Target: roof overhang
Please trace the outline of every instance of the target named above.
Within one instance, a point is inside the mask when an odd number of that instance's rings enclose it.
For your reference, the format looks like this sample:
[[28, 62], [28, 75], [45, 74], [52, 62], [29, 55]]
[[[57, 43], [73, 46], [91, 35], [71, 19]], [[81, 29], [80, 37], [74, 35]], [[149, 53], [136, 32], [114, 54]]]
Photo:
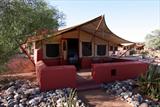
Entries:
[[60, 36], [60, 35], [73, 30], [78, 29], [85, 32], [89, 33], [95, 36], [105, 40], [107, 41], [111, 41], [111, 42], [119, 44], [126, 43], [135, 43], [130, 41], [129, 41], [122, 38], [118, 36], [111, 31], [106, 24], [104, 16], [105, 15], [101, 16], [100, 16], [96, 18], [81, 24], [71, 27], [55, 32], [54, 33], [49, 35], [50, 34], [42, 35], [28, 37], [27, 42], [32, 42], [41, 40], [51, 38], [49, 37], [59, 36]]

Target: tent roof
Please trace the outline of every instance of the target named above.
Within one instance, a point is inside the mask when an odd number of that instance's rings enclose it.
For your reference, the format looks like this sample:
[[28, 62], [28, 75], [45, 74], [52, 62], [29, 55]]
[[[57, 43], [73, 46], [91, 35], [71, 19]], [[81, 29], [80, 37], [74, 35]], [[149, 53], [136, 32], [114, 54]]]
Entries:
[[84, 23], [71, 27], [57, 31], [50, 35], [44, 35], [32, 36], [28, 37], [27, 42], [30, 42], [42, 40], [48, 38], [55, 36], [60, 36], [60, 35], [73, 30], [78, 29], [85, 32], [93, 35], [100, 38], [105, 40], [108, 41], [109, 41], [120, 44], [125, 43], [133, 43], [133, 42], [126, 40], [114, 34], [107, 26], [105, 20], [104, 15], [102, 16], [100, 16], [93, 19]]

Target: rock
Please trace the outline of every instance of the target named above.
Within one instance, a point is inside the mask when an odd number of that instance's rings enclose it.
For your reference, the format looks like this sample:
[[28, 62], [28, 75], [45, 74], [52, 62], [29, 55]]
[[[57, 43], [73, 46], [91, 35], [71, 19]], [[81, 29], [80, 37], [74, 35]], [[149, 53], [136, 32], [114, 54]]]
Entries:
[[24, 105], [20, 103], [19, 106], [20, 107], [26, 107]]
[[134, 96], [134, 100], [139, 102], [140, 104], [143, 100], [143, 97], [139, 94], [137, 94]]
[[138, 107], [149, 107], [147, 103], [144, 103], [140, 104], [140, 106]]
[[35, 101], [39, 103], [40, 101], [41, 103], [42, 97], [35, 97], [34, 100], [37, 100]]
[[[54, 105], [57, 107], [63, 107], [63, 105], [67, 107], [67, 102], [66, 102], [67, 98], [69, 95], [71, 91], [71, 88], [63, 89], [58, 89], [54, 91], [55, 90], [44, 92], [40, 92], [40, 89], [36, 86], [31, 84], [31, 82], [27, 81], [17, 80], [14, 84], [14, 82], [9, 83], [9, 85], [7, 85], [6, 91], [2, 91], [2, 93], [0, 95], [0, 107], [50, 107]], [[85, 107], [81, 100], [80, 101], [76, 95], [73, 99], [76, 103], [77, 107]], [[115, 89], [113, 85], [113, 87], [109, 87], [111, 88], [108, 90], [112, 90], [112, 88], [114, 88], [114, 91], [116, 91], [116, 87]], [[117, 88], [119, 88], [119, 85], [117, 85]], [[108, 85], [110, 86], [112, 85]], [[66, 103], [66, 106], [65, 105]]]
[[116, 93], [119, 95], [124, 91], [121, 89], [119, 89], [119, 91], [118, 89]]
[[126, 88], [124, 86], [122, 87], [123, 91], [126, 91]]
[[14, 107], [19, 107], [19, 105], [17, 104], [15, 104]]
[[61, 95], [65, 93], [61, 90], [58, 89], [54, 92], [59, 95]]
[[28, 95], [35, 94], [40, 91], [34, 88], [32, 88], [27, 90], [23, 93], [26, 95], [27, 95], [30, 94]]
[[7, 96], [6, 100], [9, 101], [7, 100], [14, 99], [13, 95], [8, 95], [10, 96]]
[[14, 84], [13, 80], [12, 82], [10, 82], [8, 86], [10, 87], [14, 85]]
[[127, 100], [126, 98], [127, 102], [131, 103], [132, 102], [132, 98], [127, 98]]
[[28, 103], [32, 106], [36, 106], [38, 103], [35, 99], [31, 99]]
[[55, 106], [58, 107], [63, 107], [63, 104], [59, 103]]
[[124, 97], [124, 99], [127, 99], [129, 97], [128, 94], [125, 94]]
[[13, 107], [16, 103], [14, 99], [12, 99], [8, 100], [8, 104], [7, 102], [8, 107]]
[[62, 99], [60, 98], [55, 102], [58, 104], [62, 104]]
[[131, 101], [131, 102], [134, 106], [135, 107], [139, 106], [139, 102], [137, 101]]
[[24, 98], [19, 101], [19, 102], [24, 105], [27, 100], [27, 98]]
[[19, 100], [21, 96], [17, 93], [17, 94], [14, 95], [14, 99]]
[[7, 95], [12, 94], [15, 90], [15, 86], [12, 86], [8, 88], [5, 92]]

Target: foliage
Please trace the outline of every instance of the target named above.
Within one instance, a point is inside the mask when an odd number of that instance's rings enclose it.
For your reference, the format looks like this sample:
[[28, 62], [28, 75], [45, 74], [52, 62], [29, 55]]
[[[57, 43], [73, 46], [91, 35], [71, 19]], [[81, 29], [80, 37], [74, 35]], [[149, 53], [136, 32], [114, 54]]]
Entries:
[[[73, 99], [78, 96], [77, 95], [77, 94], [75, 89], [72, 89], [69, 94], [69, 95], [67, 99], [67, 107], [76, 107], [76, 100]], [[64, 105], [64, 107], [65, 107], [65, 106]]]
[[0, 74], [8, 70], [8, 67], [7, 69], [6, 65], [0, 65]]
[[146, 74], [139, 77], [138, 82], [139, 87], [140, 91], [141, 91], [145, 94], [151, 96], [152, 98], [156, 98], [160, 99], [160, 71], [159, 73], [160, 69], [158, 65], [153, 65], [152, 63], [149, 67], [149, 68]]
[[[77, 94], [76, 89], [70, 89], [68, 93], [70, 95], [65, 96], [65, 100], [64, 100], [60, 102], [62, 105], [62, 107], [76, 107], [76, 100], [78, 100], [74, 98], [77, 98]], [[54, 98], [52, 100], [53, 104], [52, 102], [52, 107], [56, 107], [57, 104], [56, 104], [55, 100], [58, 100]]]
[[148, 51], [141, 51], [142, 56], [143, 55], [145, 55], [149, 54]]
[[45, 1], [41, 0], [0, 0], [0, 64], [2, 64], [8, 60], [11, 56], [15, 54], [18, 50], [19, 45], [24, 42], [24, 41], [28, 35], [36, 34], [36, 30], [37, 31], [44, 29], [48, 29], [51, 30], [56, 29], [61, 25], [63, 24], [62, 18], [63, 20], [63, 14], [53, 7], [49, 6]]
[[144, 57], [146, 56], [150, 53], [147, 51], [142, 51], [140, 52], [142, 56], [142, 58], [146, 58]]
[[147, 35], [145, 39], [145, 43], [146, 47], [152, 49], [157, 49], [155, 50], [160, 49], [160, 29], [158, 29], [151, 32], [151, 33]]

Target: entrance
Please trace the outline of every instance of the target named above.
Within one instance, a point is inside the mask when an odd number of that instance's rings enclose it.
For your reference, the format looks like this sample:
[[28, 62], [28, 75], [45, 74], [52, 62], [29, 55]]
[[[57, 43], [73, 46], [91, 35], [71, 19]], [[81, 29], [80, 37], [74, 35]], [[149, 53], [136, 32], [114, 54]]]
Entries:
[[68, 63], [74, 65], [78, 68], [79, 62], [79, 40], [77, 39], [67, 39], [67, 50], [68, 48], [67, 53], [67, 57]]

